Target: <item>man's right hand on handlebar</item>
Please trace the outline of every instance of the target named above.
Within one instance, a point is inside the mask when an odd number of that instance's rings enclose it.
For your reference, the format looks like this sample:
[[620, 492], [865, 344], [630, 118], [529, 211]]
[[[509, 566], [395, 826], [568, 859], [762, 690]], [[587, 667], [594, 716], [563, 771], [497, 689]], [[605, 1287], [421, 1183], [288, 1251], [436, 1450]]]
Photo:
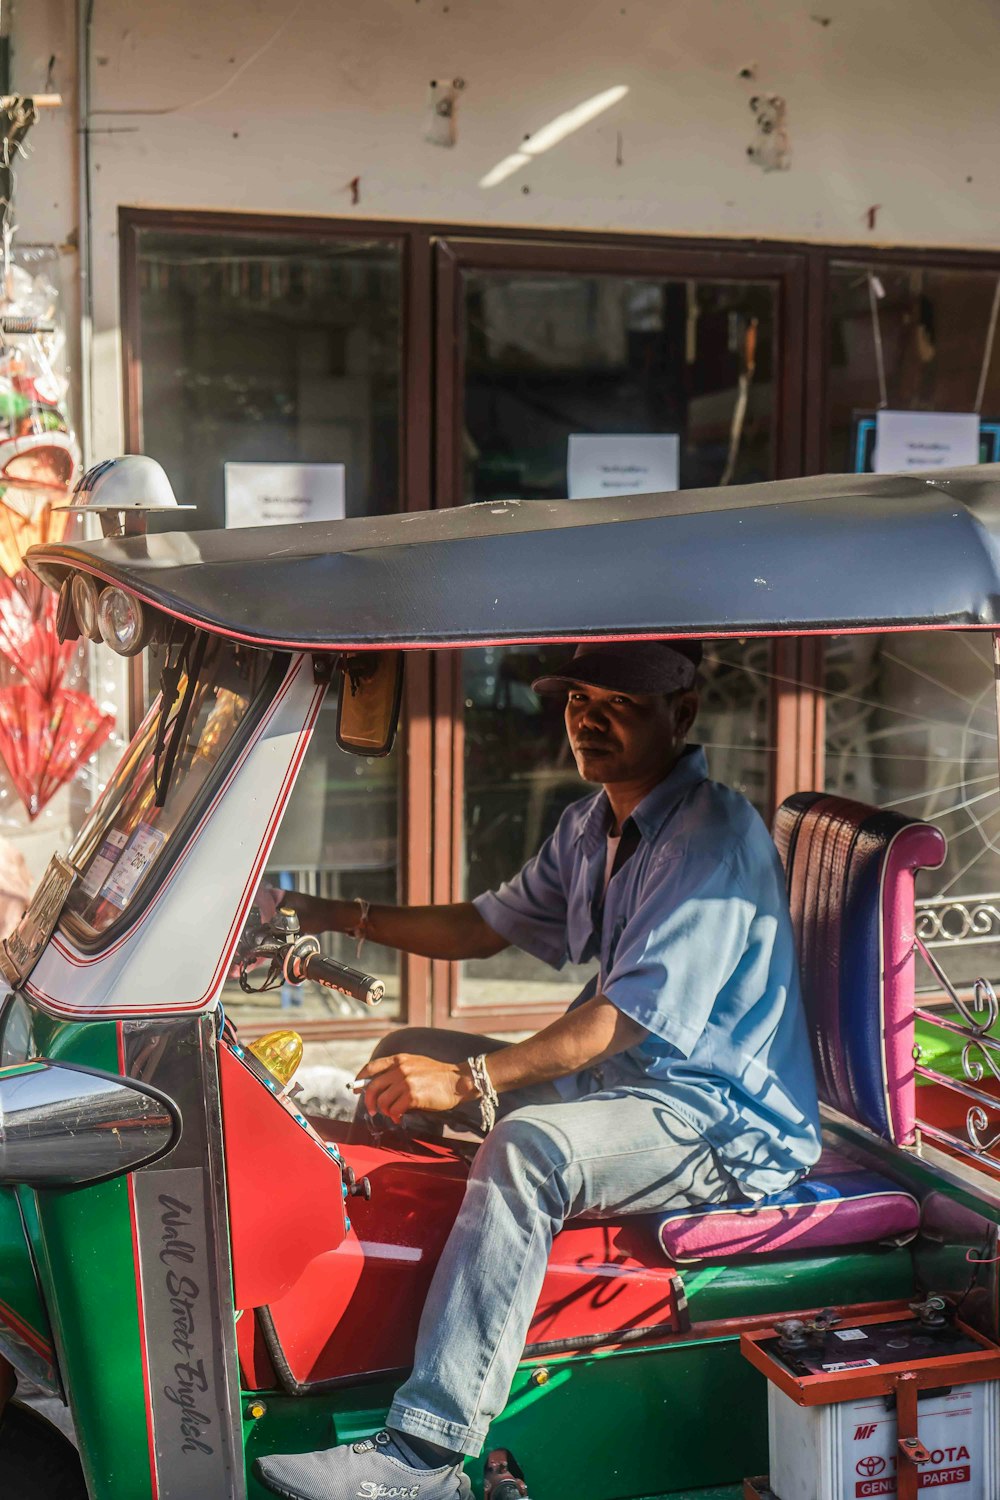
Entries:
[[[368, 908], [364, 934], [367, 939], [381, 945], [435, 959], [458, 960], [489, 957], [509, 946], [485, 921], [471, 902], [415, 907], [373, 905]], [[261, 885], [255, 899], [266, 923], [279, 905], [288, 906], [298, 914], [303, 933], [318, 934], [325, 932], [352, 933], [358, 929], [363, 914], [358, 901], [330, 900], [296, 891], [283, 891], [269, 885]], [[265, 899], [272, 903], [268, 909], [262, 904]]]

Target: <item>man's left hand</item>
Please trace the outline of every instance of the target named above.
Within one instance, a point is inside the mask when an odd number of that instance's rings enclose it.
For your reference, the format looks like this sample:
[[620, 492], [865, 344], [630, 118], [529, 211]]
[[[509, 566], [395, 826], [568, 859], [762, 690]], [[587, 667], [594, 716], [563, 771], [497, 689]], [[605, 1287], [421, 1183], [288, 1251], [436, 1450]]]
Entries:
[[399, 1123], [405, 1113], [415, 1110], [442, 1112], [453, 1109], [476, 1094], [467, 1065], [442, 1062], [425, 1056], [406, 1054], [397, 1054], [374, 1058], [358, 1072], [357, 1081], [365, 1084], [364, 1095], [365, 1108], [370, 1115], [381, 1114]]

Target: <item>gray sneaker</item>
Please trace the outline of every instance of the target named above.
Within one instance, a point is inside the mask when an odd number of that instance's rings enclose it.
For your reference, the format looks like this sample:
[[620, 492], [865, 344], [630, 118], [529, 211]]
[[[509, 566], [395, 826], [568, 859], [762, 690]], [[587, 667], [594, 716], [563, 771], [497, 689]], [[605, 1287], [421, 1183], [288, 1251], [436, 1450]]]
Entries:
[[287, 1500], [469, 1500], [472, 1486], [460, 1465], [447, 1465], [431, 1470], [411, 1465], [412, 1456], [385, 1430], [363, 1440], [308, 1454], [274, 1455], [254, 1461], [254, 1473], [264, 1486]]

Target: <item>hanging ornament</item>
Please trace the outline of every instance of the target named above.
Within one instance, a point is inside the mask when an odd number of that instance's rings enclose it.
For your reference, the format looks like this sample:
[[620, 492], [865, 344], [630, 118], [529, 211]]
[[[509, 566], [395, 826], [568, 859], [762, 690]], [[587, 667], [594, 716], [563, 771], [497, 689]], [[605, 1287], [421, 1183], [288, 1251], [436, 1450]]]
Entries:
[[84, 767], [113, 730], [113, 715], [102, 711], [87, 693], [65, 686], [70, 661], [81, 662], [75, 647], [60, 645], [55, 624], [55, 602], [22, 567], [24, 553], [35, 543], [61, 541], [71, 516], [64, 508], [80, 457], [66, 413], [68, 392], [64, 330], [55, 316], [59, 295], [46, 273], [56, 254], [32, 248], [15, 257], [13, 207], [15, 162], [25, 155], [24, 140], [40, 108], [60, 105], [59, 94], [32, 97], [8, 96], [0, 101], [0, 570], [0, 817], [5, 816], [11, 785], [34, 821], [57, 791]]
[[23, 682], [0, 688], [0, 755], [32, 822], [59, 788], [69, 782], [107, 738], [115, 724], [112, 715], [103, 713], [88, 694], [60, 687], [51, 698], [39, 692], [31, 683]]
[[23, 569], [13, 576], [0, 575], [0, 654], [43, 696], [51, 699], [63, 682], [68, 663], [77, 647], [73, 641], [59, 642], [56, 626], [58, 596], [46, 587], [32, 574]]
[[[69, 519], [67, 512], [56, 509], [51, 501], [43, 495], [35, 495], [31, 508], [26, 515], [22, 507], [23, 496], [15, 488], [10, 486], [0, 492], [0, 567], [6, 575], [13, 576], [21, 569], [23, 556], [31, 545], [58, 542], [63, 539]], [[16, 504], [7, 503], [16, 500]]]

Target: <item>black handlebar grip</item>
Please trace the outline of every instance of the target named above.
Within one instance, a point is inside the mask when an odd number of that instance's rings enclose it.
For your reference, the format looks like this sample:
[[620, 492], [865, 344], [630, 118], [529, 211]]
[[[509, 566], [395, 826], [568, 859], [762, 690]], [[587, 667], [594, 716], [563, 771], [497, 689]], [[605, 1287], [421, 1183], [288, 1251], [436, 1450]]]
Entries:
[[313, 954], [303, 964], [303, 973], [308, 979], [346, 994], [371, 1006], [379, 1004], [384, 997], [384, 984], [376, 978], [353, 969], [334, 960]]

